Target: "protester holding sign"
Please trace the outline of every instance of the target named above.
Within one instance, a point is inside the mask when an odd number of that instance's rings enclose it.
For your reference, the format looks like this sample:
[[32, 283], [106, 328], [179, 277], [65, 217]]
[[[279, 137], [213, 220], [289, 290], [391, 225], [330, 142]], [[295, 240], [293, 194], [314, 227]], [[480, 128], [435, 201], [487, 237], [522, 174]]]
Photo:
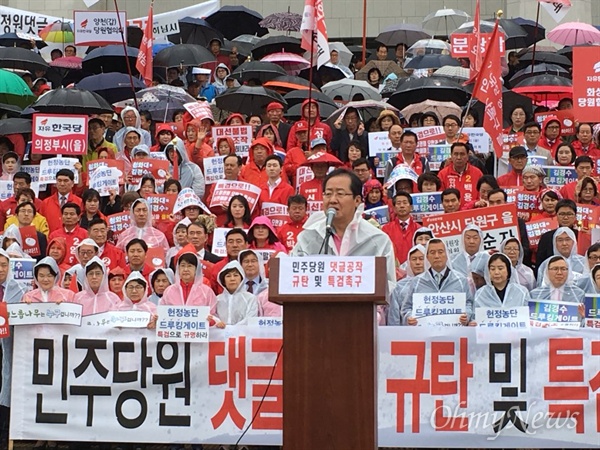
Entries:
[[47, 219], [50, 233], [51, 233], [61, 228], [61, 222], [60, 220], [63, 206], [68, 203], [74, 203], [80, 208], [79, 215], [83, 206], [81, 198], [73, 194], [74, 181], [75, 177], [73, 172], [68, 169], [60, 169], [56, 175], [56, 187], [57, 193], [49, 197], [44, 200], [40, 212]]

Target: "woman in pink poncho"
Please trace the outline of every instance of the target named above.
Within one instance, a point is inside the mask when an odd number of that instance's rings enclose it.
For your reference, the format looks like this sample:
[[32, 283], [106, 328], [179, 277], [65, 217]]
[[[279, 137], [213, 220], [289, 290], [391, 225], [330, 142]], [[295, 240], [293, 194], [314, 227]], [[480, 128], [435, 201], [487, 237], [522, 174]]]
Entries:
[[96, 256], [85, 265], [85, 277], [83, 290], [75, 295], [74, 302], [83, 305], [82, 316], [103, 313], [109, 311], [118, 309], [119, 305], [121, 301], [118, 296], [109, 290], [108, 276], [108, 272], [101, 259]]
[[122, 288], [123, 298], [121, 302], [118, 306], [118, 311], [136, 311], [149, 312], [151, 315], [150, 320], [147, 326], [150, 330], [156, 328], [157, 314], [157, 309], [156, 305], [148, 300], [148, 281], [137, 271], [133, 271], [124, 283]]
[[59, 287], [56, 282], [60, 275], [60, 270], [55, 260], [50, 257], [45, 257], [36, 264], [34, 268], [34, 275], [35, 283], [38, 288], [24, 294], [21, 302], [28, 303], [55, 303], [59, 304], [63, 302], [74, 302], [75, 292]]
[[137, 238], [144, 240], [147, 244], [149, 248], [163, 248], [166, 254], [170, 247], [164, 233], [157, 229], [153, 228], [151, 211], [146, 200], [142, 198], [135, 200], [131, 206], [130, 213], [130, 227], [121, 233], [117, 243], [117, 247], [124, 251], [126, 246], [132, 239]]

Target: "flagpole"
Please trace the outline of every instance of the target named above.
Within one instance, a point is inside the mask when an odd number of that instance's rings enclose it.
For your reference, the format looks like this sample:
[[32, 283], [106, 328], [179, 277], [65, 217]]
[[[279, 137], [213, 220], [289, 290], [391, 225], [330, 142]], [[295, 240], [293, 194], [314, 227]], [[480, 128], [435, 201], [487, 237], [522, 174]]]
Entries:
[[362, 32], [362, 55], [361, 60], [363, 68], [366, 62], [366, 29], [367, 7], [367, 0], [363, 0], [363, 11]]
[[537, 39], [540, 11], [540, 3], [538, 0], [537, 5], [536, 22], [534, 30], [534, 42], [532, 55], [532, 59], [531, 74], [535, 73], [534, 72], [535, 58], [536, 51]]
[[[308, 122], [308, 130], [307, 137], [308, 135], [307, 149], [310, 153], [311, 147], [311, 126], [310, 113], [312, 97], [312, 93], [314, 66], [313, 64], [314, 60], [314, 43], [316, 36], [316, 29], [311, 29], [310, 60], [311, 68], [309, 74], [309, 84], [308, 101], [307, 105], [309, 110], [307, 122]], [[303, 116], [303, 110], [301, 107], [301, 116], [301, 120]], [[316, 28], [316, 21], [314, 28]], [[316, 109], [319, 110], [319, 108]]]
[[[137, 99], [135, 93], [135, 89], [133, 79], [132, 71], [130, 63], [127, 52], [127, 46], [125, 41], [124, 32], [123, 26], [121, 22], [117, 0], [114, 0], [114, 4], [115, 8], [121, 36], [121, 40], [124, 52], [125, 62], [126, 60], [126, 65], [130, 81], [130, 84], [136, 109], [139, 110]], [[150, 1], [153, 3], [153, 0]]]

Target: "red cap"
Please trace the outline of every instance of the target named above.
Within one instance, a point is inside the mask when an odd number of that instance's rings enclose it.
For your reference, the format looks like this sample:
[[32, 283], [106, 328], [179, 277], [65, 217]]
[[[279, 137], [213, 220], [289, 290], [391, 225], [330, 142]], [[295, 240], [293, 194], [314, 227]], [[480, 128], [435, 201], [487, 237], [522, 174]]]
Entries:
[[269, 103], [266, 109], [266, 112], [277, 109], [281, 109], [283, 110], [284, 108], [282, 104], [278, 102], [273, 102]]
[[302, 131], [308, 131], [308, 122], [304, 120], [300, 120], [294, 123], [294, 132], [296, 133]]

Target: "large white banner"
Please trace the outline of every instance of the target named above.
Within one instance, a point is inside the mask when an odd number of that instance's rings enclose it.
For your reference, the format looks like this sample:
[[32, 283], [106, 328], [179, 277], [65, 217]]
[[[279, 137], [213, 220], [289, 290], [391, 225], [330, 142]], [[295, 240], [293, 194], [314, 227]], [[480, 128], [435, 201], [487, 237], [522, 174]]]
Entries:
[[[85, 326], [15, 326], [11, 417], [11, 440], [108, 441], [121, 442], [234, 444], [257, 411], [282, 344], [281, 328], [228, 326], [225, 330], [211, 330], [210, 344], [156, 343], [154, 331], [141, 329], [91, 329]], [[485, 329], [486, 339], [478, 342], [478, 328], [424, 329], [405, 327], [382, 327], [378, 329], [379, 365], [378, 396], [379, 447], [423, 447], [427, 446], [488, 448], [593, 447], [600, 437], [600, 417], [597, 408], [600, 396], [600, 343], [597, 330], [585, 329], [574, 331], [545, 329], [519, 330]], [[282, 445], [282, 361], [280, 357], [266, 399], [241, 444], [248, 445]]]

